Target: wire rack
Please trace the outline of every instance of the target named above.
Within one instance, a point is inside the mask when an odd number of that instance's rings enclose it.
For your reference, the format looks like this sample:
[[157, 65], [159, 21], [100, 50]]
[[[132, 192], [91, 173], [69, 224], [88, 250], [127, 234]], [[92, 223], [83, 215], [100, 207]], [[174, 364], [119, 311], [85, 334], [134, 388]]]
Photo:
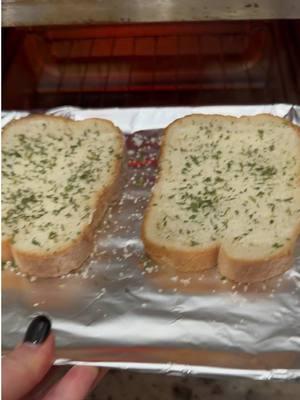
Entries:
[[[21, 48], [9, 70], [7, 82], [18, 81], [17, 77], [28, 76], [29, 85], [26, 89], [27, 101], [32, 108], [50, 107], [55, 105], [70, 104], [85, 107], [135, 106], [197, 104], [250, 104], [282, 102], [299, 102], [299, 79], [295, 65], [297, 58], [295, 50], [291, 44], [285, 46], [287, 29], [277, 22], [242, 22], [220, 23], [205, 23], [124, 25], [93, 27], [38, 29], [26, 31]], [[21, 64], [24, 71], [19, 71]]]

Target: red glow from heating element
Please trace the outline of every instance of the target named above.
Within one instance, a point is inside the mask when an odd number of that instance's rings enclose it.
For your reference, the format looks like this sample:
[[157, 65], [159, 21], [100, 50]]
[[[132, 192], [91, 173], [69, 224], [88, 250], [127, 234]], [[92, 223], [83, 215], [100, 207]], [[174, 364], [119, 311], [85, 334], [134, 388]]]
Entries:
[[[95, 99], [95, 102], [87, 106], [158, 105], [162, 102], [171, 104], [183, 94], [183, 104], [213, 104], [240, 103], [269, 102], [265, 97], [274, 97], [280, 99], [284, 90], [285, 77], [281, 76], [282, 72], [275, 48], [274, 23], [263, 21], [253, 23], [249, 21], [214, 22], [126, 24], [92, 26], [50, 27], [13, 30], [14, 35], [19, 34], [19, 39], [15, 41], [16, 51], [12, 52], [12, 60], [3, 85], [11, 90], [5, 90], [4, 102], [8, 107], [23, 108], [17, 104], [26, 96], [27, 107], [34, 101], [41, 107], [56, 106], [60, 104], [71, 104], [85, 106], [84, 99]], [[9, 37], [11, 44], [13, 38]]]

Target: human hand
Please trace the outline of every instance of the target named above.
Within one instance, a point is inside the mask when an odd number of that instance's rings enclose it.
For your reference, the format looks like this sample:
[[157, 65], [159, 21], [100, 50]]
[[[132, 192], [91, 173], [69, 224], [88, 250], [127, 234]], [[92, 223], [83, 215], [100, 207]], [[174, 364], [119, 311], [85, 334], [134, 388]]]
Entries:
[[[2, 398], [6, 400], [17, 400], [25, 398], [28, 393], [31, 393], [38, 384], [43, 383], [43, 380], [53, 364], [54, 358], [54, 336], [51, 332], [51, 325], [50, 320], [46, 317], [41, 315], [35, 318], [30, 324], [25, 335], [24, 342], [16, 347], [15, 349], [2, 359]], [[44, 396], [38, 399], [45, 400], [83, 400], [90, 390], [105, 374], [106, 370], [99, 370], [97, 367], [73, 366], [62, 379], [51, 388]]]

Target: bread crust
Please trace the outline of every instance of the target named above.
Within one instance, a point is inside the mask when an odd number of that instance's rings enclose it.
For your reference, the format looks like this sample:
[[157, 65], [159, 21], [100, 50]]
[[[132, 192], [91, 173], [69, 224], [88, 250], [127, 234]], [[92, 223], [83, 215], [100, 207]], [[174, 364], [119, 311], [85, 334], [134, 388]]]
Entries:
[[[229, 279], [234, 281], [248, 283], [266, 280], [283, 273], [291, 267], [294, 259], [293, 255], [297, 239], [300, 234], [300, 222], [296, 226], [290, 241], [287, 245], [279, 249], [271, 256], [265, 259], [259, 258], [250, 260], [232, 257], [229, 251], [224, 248], [221, 244], [210, 245], [205, 248], [199, 246], [191, 247], [188, 246], [184, 247], [158, 244], [147, 237], [147, 225], [151, 208], [154, 198], [155, 187], [144, 215], [141, 235], [146, 253], [160, 266], [166, 266], [174, 269], [180, 272], [193, 272], [202, 271], [217, 266], [221, 274]], [[220, 117], [233, 120], [247, 118], [250, 116], [234, 117], [215, 114], [211, 115], [191, 114], [192, 115], [177, 119], [165, 128], [163, 135], [159, 159], [159, 170], [156, 180], [156, 186], [161, 178], [160, 172], [165, 152], [167, 137], [173, 125], [183, 120], [200, 116], [206, 118]], [[282, 121], [282, 118], [266, 114], [259, 114], [251, 118], [269, 117]], [[290, 122], [286, 121], [296, 132], [300, 137], [300, 127], [296, 126]], [[299, 172], [299, 186], [300, 184], [300, 170]]]
[[[48, 253], [35, 251], [33, 252], [20, 250], [17, 245], [12, 244], [8, 238], [2, 240], [2, 261], [14, 260], [18, 266], [21, 272], [38, 277], [48, 278], [61, 276], [79, 268], [91, 253], [93, 246], [93, 237], [98, 224], [101, 222], [109, 205], [112, 201], [119, 189], [122, 166], [125, 153], [125, 140], [121, 131], [110, 121], [103, 119], [96, 119], [91, 119], [85, 120], [82, 122], [95, 121], [111, 125], [115, 129], [118, 134], [119, 145], [123, 155], [122, 159], [116, 159], [112, 176], [108, 184], [99, 190], [96, 196], [96, 202], [91, 222], [85, 226], [78, 238], [56, 250]], [[62, 117], [43, 115], [29, 115], [29, 116], [13, 121], [6, 125], [3, 131], [3, 135], [6, 134], [7, 128], [17, 123], [30, 119], [59, 119], [65, 121], [78, 122], [67, 118]]]
[[182, 272], [199, 272], [217, 266], [219, 245], [213, 245], [205, 249], [197, 250], [197, 248], [190, 249], [184, 248], [180, 249], [169, 246], [159, 245], [147, 239], [143, 228], [142, 239], [144, 243], [145, 250], [158, 265], [165, 266], [169, 268], [174, 268]]
[[13, 257], [11, 249], [11, 244], [9, 239], [7, 238], [5, 239], [3, 239], [1, 245], [1, 253], [2, 261], [6, 262], [7, 261], [13, 261]]

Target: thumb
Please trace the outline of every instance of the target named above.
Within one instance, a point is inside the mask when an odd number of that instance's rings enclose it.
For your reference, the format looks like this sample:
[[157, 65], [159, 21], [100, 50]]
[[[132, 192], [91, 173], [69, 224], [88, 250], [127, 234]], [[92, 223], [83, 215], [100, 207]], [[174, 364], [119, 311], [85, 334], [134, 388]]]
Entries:
[[2, 395], [5, 400], [18, 400], [25, 395], [37, 385], [46, 374], [52, 365], [54, 356], [54, 337], [51, 333], [51, 325], [50, 321], [47, 317], [40, 315], [33, 320], [29, 326], [25, 335], [24, 342], [4, 358], [2, 362]]

